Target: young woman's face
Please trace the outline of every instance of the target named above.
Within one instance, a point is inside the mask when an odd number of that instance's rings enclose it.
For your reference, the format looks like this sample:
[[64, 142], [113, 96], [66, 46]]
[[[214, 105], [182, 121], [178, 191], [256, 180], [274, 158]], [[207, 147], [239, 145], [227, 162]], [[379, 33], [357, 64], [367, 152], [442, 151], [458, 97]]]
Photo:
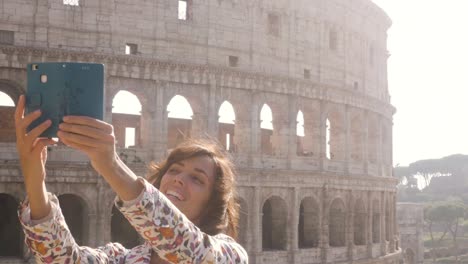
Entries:
[[198, 225], [202, 215], [207, 205], [214, 187], [215, 175], [215, 165], [213, 160], [207, 156], [199, 156], [191, 158], [172, 164], [161, 179], [160, 190], [173, 204], [177, 206], [179, 210], [187, 216], [193, 223]]

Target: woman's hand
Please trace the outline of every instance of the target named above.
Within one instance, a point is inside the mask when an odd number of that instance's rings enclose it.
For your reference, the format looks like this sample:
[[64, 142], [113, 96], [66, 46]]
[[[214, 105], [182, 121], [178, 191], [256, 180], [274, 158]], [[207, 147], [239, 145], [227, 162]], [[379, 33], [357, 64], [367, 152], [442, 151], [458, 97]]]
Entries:
[[106, 180], [121, 199], [126, 200], [131, 200], [137, 197], [144, 187], [137, 181], [136, 176], [120, 159], [116, 153], [115, 145], [116, 141], [113, 130], [113, 126], [102, 121], [93, 118], [82, 116], [66, 116], [63, 123], [59, 125], [59, 129], [58, 136], [63, 143], [69, 146], [85, 153], [89, 158], [94, 169]]
[[47, 146], [57, 143], [54, 140], [46, 138], [38, 138], [52, 123], [49, 119], [28, 132], [27, 131], [28, 126], [41, 115], [39, 110], [24, 116], [25, 101], [25, 97], [21, 95], [16, 107], [15, 114], [16, 144], [26, 188], [30, 201], [35, 201], [30, 203], [31, 209], [31, 218], [38, 219], [47, 215], [50, 209], [46, 196], [45, 181], [46, 173], [45, 166], [47, 158]]
[[67, 145], [83, 152], [89, 157], [92, 165], [98, 173], [103, 174], [112, 166], [113, 166], [118, 158], [116, 154], [115, 145], [116, 141], [114, 135], [113, 126], [104, 122], [90, 117], [82, 116], [65, 116], [63, 119], [64, 122], [59, 125], [59, 131], [57, 135], [62, 142]]

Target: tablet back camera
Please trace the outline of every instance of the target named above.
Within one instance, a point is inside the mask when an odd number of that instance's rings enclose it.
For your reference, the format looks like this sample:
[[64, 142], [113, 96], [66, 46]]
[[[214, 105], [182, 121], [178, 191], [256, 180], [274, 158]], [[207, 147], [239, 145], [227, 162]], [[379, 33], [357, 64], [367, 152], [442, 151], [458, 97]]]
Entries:
[[47, 79], [47, 75], [41, 75], [40, 78], [41, 83], [47, 83], [48, 77]]

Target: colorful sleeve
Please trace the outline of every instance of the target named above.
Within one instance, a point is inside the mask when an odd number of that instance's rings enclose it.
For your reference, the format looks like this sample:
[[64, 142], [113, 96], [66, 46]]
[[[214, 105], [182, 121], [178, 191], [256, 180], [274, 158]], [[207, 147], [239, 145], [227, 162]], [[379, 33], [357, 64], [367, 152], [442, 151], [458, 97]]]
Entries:
[[152, 185], [142, 178], [138, 178], [145, 186], [144, 191], [136, 201], [130, 205], [123, 205], [123, 202], [116, 199], [116, 205], [137, 231], [151, 246], [156, 253], [162, 258], [172, 263], [248, 263], [248, 257], [245, 250], [229, 236], [221, 234], [214, 236], [210, 236], [204, 233], [190, 221], [161, 193]]
[[118, 243], [110, 243], [103, 247], [97, 248], [81, 247], [77, 245], [69, 230], [61, 211], [57, 197], [49, 193], [49, 199], [51, 203], [52, 210], [50, 215], [42, 220], [33, 222], [30, 217], [30, 212], [29, 203], [27, 200], [21, 204], [18, 213], [25, 235], [25, 242], [28, 246], [34, 255], [37, 263], [62, 263], [66, 264], [77, 263], [87, 263], [91, 264], [106, 263], [123, 263], [128, 250]]

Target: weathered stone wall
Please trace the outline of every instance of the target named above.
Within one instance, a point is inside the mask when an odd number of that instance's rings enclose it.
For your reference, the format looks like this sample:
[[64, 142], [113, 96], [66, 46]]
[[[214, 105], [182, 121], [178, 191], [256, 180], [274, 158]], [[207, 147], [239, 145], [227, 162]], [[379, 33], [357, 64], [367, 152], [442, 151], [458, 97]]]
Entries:
[[397, 203], [397, 217], [398, 221], [402, 253], [402, 257], [405, 261], [405, 264], [420, 264], [424, 263], [424, 243], [423, 245], [424, 237], [424, 214], [423, 216], [424, 208], [424, 204], [408, 203]]
[[[177, 138], [174, 132], [179, 125], [191, 136], [224, 137], [228, 130], [234, 135], [231, 153], [238, 169], [238, 190], [242, 210], [239, 240], [249, 252], [250, 263], [397, 263], [400, 256], [396, 226], [396, 179], [391, 175], [392, 123], [393, 107], [388, 93], [386, 63], [386, 31], [390, 25], [388, 17], [369, 0], [260, 1], [230, 0], [189, 1], [189, 20], [177, 20], [177, 1], [164, 0], [127, 2], [118, 0], [80, 1], [80, 6], [68, 6], [57, 0], [39, 0], [35, 2], [6, 0], [1, 4], [0, 31], [14, 31], [14, 43], [0, 43], [0, 90], [16, 101], [26, 86], [26, 64], [35, 61], [75, 61], [104, 63], [106, 68], [106, 122], [114, 122], [119, 132], [126, 126], [139, 125], [137, 138], [140, 144], [133, 148], [119, 148], [122, 158], [140, 175], [144, 175], [148, 161], [162, 159]], [[67, 194], [87, 217], [86, 226], [78, 228], [84, 245], [97, 246], [110, 241], [120, 229], [113, 227], [112, 204], [114, 196], [107, 184], [93, 171], [85, 155], [59, 145], [49, 151], [48, 189], [58, 195]], [[0, 191], [20, 201], [24, 193], [14, 142], [0, 143]], [[141, 117], [126, 124], [112, 115], [112, 99], [121, 89], [135, 94], [142, 105]], [[193, 111], [191, 123], [168, 119], [167, 106], [175, 94], [187, 98]], [[235, 112], [234, 128], [218, 123], [218, 109], [225, 100], [231, 103]], [[274, 130], [260, 129], [260, 110], [265, 103], [272, 109]], [[305, 136], [301, 140], [302, 152], [297, 149], [296, 116], [300, 110], [304, 115]], [[126, 44], [137, 44], [137, 51], [131, 55], [124, 54]], [[21, 256], [0, 259], [1, 263], [29, 257], [26, 252]], [[327, 119], [330, 125], [330, 139], [327, 143]], [[237, 65], [230, 61], [229, 56], [237, 58]], [[330, 147], [330, 158], [326, 158], [328, 143]]]

